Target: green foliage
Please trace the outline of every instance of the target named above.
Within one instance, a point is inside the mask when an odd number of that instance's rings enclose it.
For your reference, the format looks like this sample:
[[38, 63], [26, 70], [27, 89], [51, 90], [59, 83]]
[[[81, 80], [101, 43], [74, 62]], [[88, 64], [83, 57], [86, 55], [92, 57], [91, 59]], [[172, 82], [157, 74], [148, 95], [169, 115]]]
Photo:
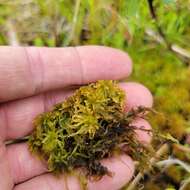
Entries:
[[101, 176], [109, 173], [108, 169], [104, 166], [100, 164], [100, 160], [104, 158], [109, 157], [116, 151], [124, 151], [124, 146], [127, 145], [128, 153], [131, 153], [132, 157], [146, 164], [148, 157], [148, 149], [140, 145], [135, 135], [135, 130], [131, 125], [131, 123], [139, 114], [144, 112], [143, 108], [125, 113], [124, 110], [125, 94], [114, 81], [98, 81], [97, 83], [82, 87], [64, 102], [60, 103], [54, 107], [52, 111], [42, 114], [36, 118], [34, 123], [35, 129], [29, 140], [29, 144], [30, 150], [40, 156], [42, 159], [47, 161], [49, 170], [58, 173], [63, 171], [71, 171], [75, 168], [80, 167], [86, 168], [88, 172], [87, 175], [94, 175]]
[[168, 3], [164, 6], [161, 6], [160, 0], [159, 2], [158, 0], [156, 5], [158, 6], [157, 12], [159, 19], [159, 23], [162, 27], [163, 28], [168, 40], [173, 43], [177, 43], [185, 46], [189, 46], [188, 42], [189, 40], [189, 31], [190, 21], [189, 12], [187, 8], [188, 4], [187, 1], [179, 2], [181, 1], [175, 2], [175, 1]]

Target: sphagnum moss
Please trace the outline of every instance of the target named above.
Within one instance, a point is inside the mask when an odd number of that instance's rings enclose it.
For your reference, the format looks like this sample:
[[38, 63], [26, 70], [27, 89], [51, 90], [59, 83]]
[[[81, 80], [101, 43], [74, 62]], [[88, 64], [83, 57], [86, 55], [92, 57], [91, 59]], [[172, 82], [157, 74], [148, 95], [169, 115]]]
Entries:
[[80, 88], [70, 97], [65, 101], [54, 106], [52, 111], [40, 115], [35, 119], [34, 124], [35, 128], [28, 141], [30, 150], [47, 162], [48, 169], [54, 173], [69, 172], [79, 167], [84, 168], [86, 172], [84, 175], [100, 177], [106, 174], [109, 175], [111, 171], [108, 171], [108, 169], [100, 163], [101, 159], [110, 157], [117, 152], [126, 152], [134, 158], [142, 163], [147, 156], [148, 153], [146, 148], [139, 143], [135, 135], [135, 128], [131, 124], [134, 119], [145, 111], [145, 109], [140, 107], [135, 110], [124, 112], [124, 104], [126, 99], [125, 94], [120, 88], [116, 82], [110, 80], [106, 81], [102, 80]]

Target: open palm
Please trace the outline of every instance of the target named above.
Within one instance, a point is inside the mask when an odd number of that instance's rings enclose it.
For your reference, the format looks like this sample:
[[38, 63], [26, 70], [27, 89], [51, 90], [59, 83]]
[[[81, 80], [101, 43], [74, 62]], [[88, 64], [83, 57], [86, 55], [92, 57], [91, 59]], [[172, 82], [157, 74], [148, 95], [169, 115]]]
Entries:
[[[109, 79], [118, 80], [124, 78], [130, 74], [132, 69], [132, 64], [127, 54], [118, 50], [110, 48], [97, 46], [84, 46], [80, 47], [58, 48], [14, 47], [1, 47], [0, 50], [0, 189], [5, 190], [62, 190], [67, 189], [76, 190], [80, 190], [80, 183], [76, 177], [63, 174], [58, 178], [47, 172], [46, 165], [29, 153], [27, 143], [22, 143], [5, 146], [6, 141], [23, 137], [29, 134], [33, 129], [32, 121], [38, 114], [51, 109], [52, 105], [64, 100], [67, 97], [77, 88], [81, 85], [101, 79]], [[115, 174], [113, 177], [105, 176], [99, 181], [88, 181], [88, 188], [91, 190], [103, 190], [107, 189], [112, 190], [116, 190], [120, 188], [132, 178], [134, 170], [134, 164], [130, 157], [126, 155], [122, 155], [101, 161]], [[137, 83], [120, 83], [121, 87], [126, 93], [126, 111], [136, 106], [142, 105], [148, 107], [152, 107], [152, 97], [149, 91], [143, 86]], [[137, 130], [137, 136], [142, 143], [148, 143], [151, 137], [143, 131]], [[139, 118], [133, 123], [138, 127], [150, 128], [148, 122]]]

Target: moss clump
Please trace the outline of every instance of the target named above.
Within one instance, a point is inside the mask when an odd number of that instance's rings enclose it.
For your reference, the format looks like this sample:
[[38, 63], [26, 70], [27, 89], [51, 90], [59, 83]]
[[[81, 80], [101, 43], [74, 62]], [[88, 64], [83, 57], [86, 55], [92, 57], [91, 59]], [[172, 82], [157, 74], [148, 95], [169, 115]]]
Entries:
[[29, 139], [29, 144], [30, 150], [38, 155], [47, 162], [49, 170], [58, 173], [65, 171], [72, 171], [73, 169], [78, 167], [85, 168], [88, 176], [102, 176], [109, 173], [108, 169], [100, 163], [100, 160], [112, 156], [115, 152], [126, 151], [126, 145], [127, 147], [127, 153], [131, 154], [134, 159], [141, 161], [143, 161], [147, 153], [146, 149], [138, 142], [135, 135], [134, 128], [131, 123], [137, 116], [146, 110], [143, 108], [138, 108], [127, 113], [124, 112], [125, 95], [116, 82], [112, 81], [99, 81], [79, 89], [70, 97], [65, 101], [54, 106], [52, 111], [42, 114], [36, 118], [34, 122], [35, 128]]

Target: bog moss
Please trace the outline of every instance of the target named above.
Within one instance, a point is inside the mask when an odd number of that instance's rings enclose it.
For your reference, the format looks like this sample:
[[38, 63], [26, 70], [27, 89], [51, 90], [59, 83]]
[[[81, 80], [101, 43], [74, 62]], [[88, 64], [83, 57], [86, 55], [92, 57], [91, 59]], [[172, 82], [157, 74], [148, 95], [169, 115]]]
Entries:
[[107, 81], [102, 80], [80, 88], [70, 97], [65, 101], [55, 105], [51, 111], [43, 113], [36, 118], [34, 122], [35, 129], [29, 139], [29, 147], [32, 152], [47, 162], [49, 171], [56, 173], [60, 173], [64, 171], [70, 172], [79, 167], [84, 169], [86, 176], [98, 176], [100, 177], [106, 174], [108, 175], [112, 173], [106, 167], [101, 164], [101, 159], [110, 157], [114, 154], [124, 152], [131, 155], [134, 159], [146, 163], [145, 159], [147, 158], [148, 150], [139, 143], [135, 134], [135, 127], [131, 124], [135, 118], [140, 115], [142, 116], [146, 109], [141, 107], [126, 112], [124, 111], [126, 100], [125, 94], [118, 85], [117, 82], [109, 80]]

